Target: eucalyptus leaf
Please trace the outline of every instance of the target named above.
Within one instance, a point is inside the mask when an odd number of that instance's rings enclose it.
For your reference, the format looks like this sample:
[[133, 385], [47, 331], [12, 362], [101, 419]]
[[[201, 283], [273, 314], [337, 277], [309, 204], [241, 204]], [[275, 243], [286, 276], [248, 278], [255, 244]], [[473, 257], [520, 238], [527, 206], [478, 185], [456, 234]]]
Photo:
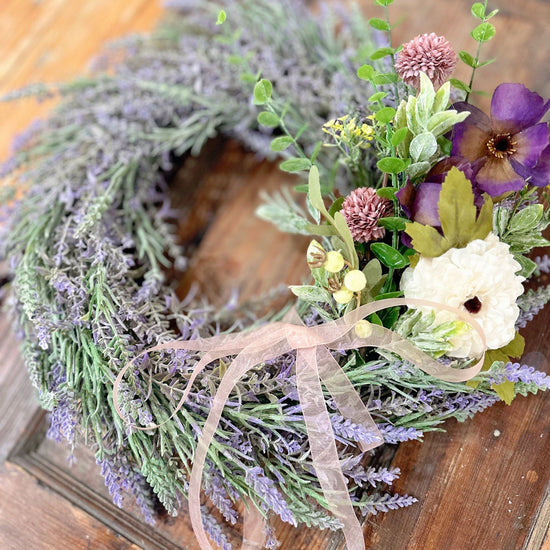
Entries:
[[471, 10], [472, 15], [481, 20], [485, 19], [485, 6], [482, 2], [477, 2], [472, 5]]
[[377, 166], [382, 172], [392, 174], [397, 174], [401, 172], [405, 169], [405, 162], [401, 159], [394, 157], [389, 157], [381, 159], [377, 162]]
[[415, 163], [409, 165], [406, 170], [406, 173], [409, 179], [414, 179], [422, 175], [427, 173], [431, 167], [431, 163], [426, 161]]
[[378, 220], [377, 224], [380, 226], [392, 231], [400, 231], [404, 230], [406, 225], [409, 221], [408, 219], [399, 217], [386, 217]]
[[376, 50], [369, 56], [372, 61], [377, 60], [394, 54], [394, 49], [390, 47], [383, 47]]
[[371, 95], [368, 99], [369, 102], [374, 103], [382, 100], [383, 99], [388, 95], [387, 92], [376, 92], [375, 94]]
[[375, 117], [378, 122], [385, 123], [385, 124], [390, 123], [393, 119], [396, 113], [395, 109], [391, 107], [384, 107], [375, 113]]
[[467, 65], [472, 68], [476, 68], [477, 64], [473, 56], [467, 52], [463, 50], [458, 53], [460, 59]]
[[470, 33], [472, 37], [476, 41], [481, 43], [486, 42], [492, 39], [496, 33], [495, 27], [491, 23], [485, 22], [479, 25]]
[[294, 139], [288, 136], [279, 136], [272, 140], [270, 145], [270, 149], [275, 152], [280, 152], [286, 149], [290, 146], [294, 144]]
[[383, 187], [376, 190], [377, 195], [382, 198], [385, 198], [389, 200], [393, 200], [395, 199], [395, 195], [397, 192], [399, 190], [393, 187]]
[[394, 132], [391, 138], [391, 144], [395, 147], [396, 147], [403, 142], [409, 132], [408, 128], [407, 127], [403, 127], [398, 129], [398, 130]]
[[371, 65], [365, 64], [360, 67], [357, 71], [357, 76], [361, 79], [369, 81], [372, 80], [377, 73], [376, 71]]
[[267, 103], [270, 100], [272, 92], [272, 85], [270, 81], [266, 79], [262, 79], [256, 83], [253, 91], [254, 99], [255, 104], [260, 105]]

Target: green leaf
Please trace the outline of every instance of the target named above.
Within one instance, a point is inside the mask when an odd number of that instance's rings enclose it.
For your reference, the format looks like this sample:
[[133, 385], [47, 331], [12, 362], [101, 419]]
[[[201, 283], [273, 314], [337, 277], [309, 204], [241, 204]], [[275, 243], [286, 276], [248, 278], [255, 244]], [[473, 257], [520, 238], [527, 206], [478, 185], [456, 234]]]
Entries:
[[396, 83], [398, 78], [396, 74], [392, 73], [377, 73], [372, 79], [373, 83], [377, 85], [382, 85]]
[[485, 16], [486, 20], [488, 20], [490, 19], [499, 13], [499, 11], [500, 10], [496, 9], [490, 12], [490, 13]]
[[494, 58], [489, 60], [488, 60], [484, 62], [478, 62], [476, 66], [476, 68], [481, 68], [493, 63], [496, 59]]
[[397, 192], [399, 190], [393, 187], [384, 187], [376, 190], [377, 195], [382, 198], [385, 198], [389, 200], [393, 200], [395, 199], [395, 195]]
[[334, 213], [334, 225], [338, 231], [340, 236], [346, 245], [347, 253], [353, 269], [357, 269], [358, 265], [358, 261], [357, 254], [355, 250], [353, 238], [345, 220], [344, 216], [339, 212]]
[[304, 227], [308, 234], [312, 235], [323, 236], [328, 236], [337, 235], [337, 230], [332, 226], [327, 224], [315, 225], [317, 224], [307, 223]]
[[509, 232], [527, 232], [535, 229], [541, 220], [544, 214], [544, 208], [542, 204], [533, 204], [535, 205], [530, 205], [521, 210], [514, 215], [509, 225]]
[[456, 88], [465, 92], [470, 93], [471, 89], [467, 84], [462, 81], [458, 79], [450, 78], [450, 83]]
[[312, 206], [324, 216], [332, 219], [327, 210], [324, 203], [321, 192], [319, 173], [317, 166], [313, 165], [310, 169], [308, 179], [308, 198]]
[[375, 3], [380, 6], [384, 7], [388, 6], [394, 2], [394, 0], [375, 0]]
[[390, 24], [386, 21], [382, 19], [376, 18], [372, 18], [368, 20], [368, 24], [373, 28], [377, 30], [383, 31], [387, 31], [391, 30], [391, 28]]
[[485, 19], [485, 7], [483, 3], [477, 2], [472, 5], [471, 9], [471, 13], [477, 18], [481, 20]]
[[377, 225], [381, 226], [389, 230], [394, 231], [403, 231], [406, 225], [409, 221], [408, 219], [399, 217], [387, 217], [379, 219]]
[[316, 286], [310, 285], [290, 285], [289, 290], [299, 298], [307, 302], [316, 302], [329, 303], [332, 298], [331, 294], [326, 290], [322, 288]]
[[258, 114], [257, 119], [258, 123], [264, 126], [269, 127], [275, 127], [279, 126], [280, 122], [279, 116], [273, 113], [267, 111], [263, 111]]
[[266, 79], [262, 79], [256, 83], [253, 93], [254, 95], [254, 102], [259, 105], [267, 103], [271, 97], [272, 91], [272, 85], [270, 81]]
[[460, 59], [467, 65], [472, 68], [476, 68], [477, 66], [476, 62], [473, 56], [467, 52], [463, 50], [458, 53]]
[[271, 142], [270, 149], [275, 152], [280, 152], [286, 149], [294, 143], [294, 141], [291, 137], [287, 136], [282, 136], [274, 138]]
[[405, 162], [401, 159], [394, 157], [388, 157], [382, 159], [377, 162], [377, 166], [382, 172], [392, 174], [397, 174], [403, 171], [406, 166]]
[[420, 162], [427, 161], [436, 153], [438, 146], [436, 139], [431, 132], [424, 132], [414, 137], [410, 144], [409, 151], [414, 162]]
[[329, 209], [329, 214], [332, 216], [337, 212], [341, 210], [345, 197], [338, 197], [332, 204]]
[[387, 92], [376, 92], [375, 94], [371, 95], [368, 99], [369, 102], [374, 103], [379, 101], [383, 99], [388, 95]]
[[376, 259], [371, 259], [367, 264], [362, 270], [365, 275], [367, 282], [367, 287], [371, 288], [378, 284], [382, 278], [383, 274], [381, 265], [380, 261]]
[[311, 162], [307, 159], [299, 158], [292, 158], [286, 160], [279, 164], [279, 168], [284, 171], [292, 173], [297, 172], [304, 170], [308, 170], [311, 166]]
[[431, 167], [431, 163], [426, 161], [414, 163], [409, 165], [406, 170], [406, 173], [409, 179], [414, 179], [424, 174], [426, 174]]
[[473, 230], [470, 234], [470, 240], [483, 239], [492, 231], [493, 225], [493, 202], [489, 195], [484, 194], [484, 203], [477, 217]]
[[224, 10], [220, 10], [217, 18], [216, 25], [220, 25], [224, 23], [226, 20], [227, 16], [225, 11]]
[[408, 261], [399, 251], [384, 243], [378, 242], [370, 245], [371, 252], [380, 260], [380, 262], [388, 267], [399, 269], [408, 266]]
[[371, 65], [365, 64], [360, 67], [357, 71], [357, 76], [361, 79], [368, 81], [372, 80], [377, 73], [376, 71]]
[[383, 47], [376, 50], [369, 56], [372, 61], [377, 60], [393, 54], [394, 54], [394, 49], [390, 47]]
[[492, 384], [491, 387], [497, 394], [501, 400], [505, 402], [509, 406], [515, 397], [514, 382], [508, 380], [499, 384]]
[[378, 317], [377, 313], [373, 313], [367, 317], [368, 321], [372, 323], [373, 324], [380, 326], [383, 326], [383, 323], [379, 316]]
[[409, 131], [407, 127], [403, 127], [395, 131], [391, 138], [391, 144], [395, 147], [397, 147], [406, 137]]
[[533, 261], [526, 257], [518, 254], [514, 254], [514, 259], [520, 264], [522, 268], [518, 275], [522, 276], [527, 279], [531, 277], [531, 276], [537, 268], [537, 264]]
[[428, 257], [437, 257], [441, 255], [451, 248], [452, 244], [446, 239], [433, 227], [423, 225], [417, 222], [407, 223], [405, 231], [412, 239], [412, 247], [423, 256]]
[[396, 113], [395, 109], [391, 107], [384, 107], [375, 113], [376, 120], [382, 123], [386, 124], [390, 123], [393, 119]]
[[495, 27], [491, 23], [485, 22], [479, 25], [470, 33], [473, 39], [478, 42], [483, 43], [488, 41], [493, 38], [496, 33]]
[[385, 299], [399, 298], [399, 297], [403, 296], [403, 292], [401, 291], [397, 291], [393, 292], [389, 292], [377, 295], [373, 300], [377, 301]]
[[476, 208], [474, 204], [474, 196], [471, 183], [467, 179], [464, 174], [454, 166], [447, 175], [442, 185], [438, 204], [438, 208], [441, 224], [445, 237], [451, 242], [453, 246], [462, 247], [466, 246], [471, 240], [470, 235], [476, 221]]

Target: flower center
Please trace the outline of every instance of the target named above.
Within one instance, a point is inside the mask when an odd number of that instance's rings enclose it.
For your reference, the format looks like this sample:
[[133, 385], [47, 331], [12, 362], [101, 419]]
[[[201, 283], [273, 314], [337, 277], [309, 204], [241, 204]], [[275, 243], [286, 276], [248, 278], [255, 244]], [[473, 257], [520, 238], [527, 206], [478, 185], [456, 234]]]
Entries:
[[505, 134], [499, 134], [489, 139], [486, 144], [488, 150], [490, 154], [497, 158], [501, 159], [507, 156], [510, 156], [516, 153], [516, 142], [512, 138], [510, 132]]
[[477, 296], [474, 296], [474, 297], [467, 300], [464, 304], [464, 306], [469, 313], [476, 314], [481, 310], [482, 304], [482, 303]]

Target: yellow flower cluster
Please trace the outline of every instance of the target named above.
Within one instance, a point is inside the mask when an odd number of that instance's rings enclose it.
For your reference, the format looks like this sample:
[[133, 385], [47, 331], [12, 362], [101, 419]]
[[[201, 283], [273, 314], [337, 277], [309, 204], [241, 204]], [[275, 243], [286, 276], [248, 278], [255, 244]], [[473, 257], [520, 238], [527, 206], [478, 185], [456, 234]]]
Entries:
[[375, 116], [371, 115], [361, 120], [349, 115], [330, 120], [323, 125], [323, 131], [331, 136], [335, 139], [343, 142], [349, 145], [353, 144], [362, 147], [369, 147], [374, 137], [374, 128], [367, 121], [373, 121]]

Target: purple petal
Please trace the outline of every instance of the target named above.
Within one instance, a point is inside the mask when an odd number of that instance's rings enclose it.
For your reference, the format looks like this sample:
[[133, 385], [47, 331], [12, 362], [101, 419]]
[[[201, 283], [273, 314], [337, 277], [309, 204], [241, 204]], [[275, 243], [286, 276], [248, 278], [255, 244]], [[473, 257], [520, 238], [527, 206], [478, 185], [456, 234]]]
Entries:
[[500, 85], [496, 88], [492, 98], [491, 107], [491, 117], [494, 129], [499, 132], [511, 132], [516, 133], [536, 124], [544, 115], [550, 107], [550, 100], [545, 102], [543, 98], [536, 93], [529, 90], [522, 84], [514, 83], [506, 83]]
[[405, 186], [395, 194], [405, 214], [408, 218], [412, 218], [412, 214], [416, 189], [409, 179]]
[[546, 186], [550, 184], [550, 144], [544, 150], [540, 156], [539, 160], [537, 164], [531, 172], [531, 178], [530, 183], [537, 186]]
[[472, 162], [487, 155], [487, 143], [491, 136], [489, 132], [475, 124], [472, 124], [467, 120], [456, 125], [453, 130], [451, 155], [463, 157], [469, 161]]
[[549, 133], [547, 123], [541, 123], [524, 130], [514, 136], [516, 151], [513, 155], [513, 159], [528, 168], [535, 167], [542, 152], [549, 144]]
[[515, 172], [510, 162], [507, 158], [500, 159], [496, 158], [489, 158], [479, 171], [476, 178], [479, 188], [493, 197], [497, 197], [509, 191], [514, 191], [521, 190], [525, 184], [525, 180]]
[[438, 183], [428, 182], [424, 182], [418, 186], [413, 208], [413, 219], [422, 224], [437, 227], [441, 226], [438, 209], [438, 202], [442, 186]]
[[458, 124], [457, 126], [466, 123], [476, 126], [482, 130], [488, 133], [491, 131], [492, 127], [491, 122], [488, 116], [482, 111], [478, 108], [468, 103], [464, 102], [457, 102], [452, 105], [452, 109], [456, 110], [458, 112], [469, 112], [470, 114], [467, 119], [463, 122]]
[[446, 176], [452, 167], [456, 167], [462, 172], [463, 172], [467, 179], [473, 182], [475, 178], [475, 171], [470, 162], [465, 158], [458, 156], [451, 156], [440, 161], [429, 171], [425, 179], [427, 181], [438, 183], [443, 183]]

